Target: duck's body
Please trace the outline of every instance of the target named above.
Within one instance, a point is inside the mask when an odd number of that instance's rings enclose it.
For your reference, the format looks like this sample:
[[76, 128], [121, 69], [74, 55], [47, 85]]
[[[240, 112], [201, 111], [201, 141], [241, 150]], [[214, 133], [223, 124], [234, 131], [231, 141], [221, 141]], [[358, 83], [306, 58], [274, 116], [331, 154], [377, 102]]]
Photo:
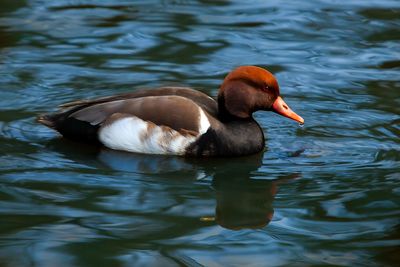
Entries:
[[58, 113], [40, 116], [37, 121], [58, 131], [65, 137], [73, 140], [85, 142], [100, 143], [109, 148], [141, 153], [182, 155], [191, 156], [238, 156], [251, 154], [261, 151], [264, 147], [264, 137], [261, 128], [252, 117], [252, 112], [262, 109], [271, 109], [279, 96], [279, 89], [272, 91], [258, 90], [256, 86], [257, 82], [263, 82], [263, 86], [266, 81], [254, 81], [243, 79], [243, 74], [258, 77], [270, 73], [258, 67], [247, 66], [238, 68], [227, 77], [221, 87], [218, 98], [218, 102], [205, 94], [189, 88], [175, 87], [167, 87], [150, 90], [146, 90], [97, 99], [72, 102], [63, 105], [64, 110]]

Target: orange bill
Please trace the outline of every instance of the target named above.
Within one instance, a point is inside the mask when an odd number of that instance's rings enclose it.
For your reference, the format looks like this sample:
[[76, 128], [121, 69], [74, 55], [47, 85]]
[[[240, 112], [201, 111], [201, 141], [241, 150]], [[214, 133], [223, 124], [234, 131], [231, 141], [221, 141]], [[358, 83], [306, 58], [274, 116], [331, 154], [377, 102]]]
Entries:
[[293, 111], [290, 108], [283, 100], [279, 95], [278, 97], [275, 101], [272, 106], [272, 111], [273, 111], [281, 115], [289, 118], [298, 122], [302, 124], [304, 123], [304, 119], [298, 115]]

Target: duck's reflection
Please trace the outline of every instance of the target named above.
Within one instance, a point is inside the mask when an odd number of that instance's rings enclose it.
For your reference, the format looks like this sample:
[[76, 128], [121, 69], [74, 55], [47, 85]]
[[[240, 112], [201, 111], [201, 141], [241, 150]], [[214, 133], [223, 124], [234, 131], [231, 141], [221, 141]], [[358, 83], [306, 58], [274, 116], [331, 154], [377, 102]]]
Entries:
[[277, 184], [290, 177], [271, 177], [275, 180], [255, 179], [251, 178], [257, 176], [257, 171], [262, 164], [262, 159], [263, 153], [248, 157], [239, 158], [211, 159], [189, 159], [185, 158], [135, 154], [103, 149], [99, 155], [99, 159], [108, 166], [116, 170], [145, 173], [164, 173], [163, 177], [169, 174], [174, 177], [187, 178], [191, 179], [208, 178], [212, 178], [212, 185], [216, 194], [216, 208], [215, 221], [224, 228], [232, 229], [255, 228], [260, 228], [266, 226], [272, 219], [274, 211], [272, 205], [277, 189]]
[[228, 177], [220, 178], [213, 178], [213, 186], [216, 191], [216, 222], [223, 227], [231, 229], [254, 228], [260, 228], [266, 226], [272, 219], [274, 211], [272, 205], [273, 200], [277, 189], [275, 181], [270, 181], [256, 180], [247, 178], [243, 179], [236, 179], [230, 182]]
[[194, 169], [192, 165], [184, 161], [179, 157], [169, 156], [138, 154], [120, 151], [112, 150], [104, 148], [100, 152], [98, 156], [102, 163], [115, 170], [133, 172], [141, 173], [146, 174], [169, 173], [179, 171], [190, 170]]

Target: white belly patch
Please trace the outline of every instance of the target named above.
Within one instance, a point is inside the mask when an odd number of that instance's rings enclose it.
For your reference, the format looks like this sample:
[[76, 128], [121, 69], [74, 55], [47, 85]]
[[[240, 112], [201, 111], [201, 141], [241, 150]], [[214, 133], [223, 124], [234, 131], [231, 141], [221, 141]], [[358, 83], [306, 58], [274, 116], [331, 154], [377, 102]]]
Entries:
[[107, 147], [113, 149], [139, 153], [154, 154], [184, 155], [185, 149], [192, 143], [196, 141], [199, 136], [207, 131], [210, 125], [205, 113], [200, 108], [200, 127], [198, 135], [183, 134], [175, 130], [165, 126], [158, 126], [151, 122], [143, 120], [135, 116], [123, 117], [114, 121], [111, 123], [100, 128], [99, 133], [99, 140]]

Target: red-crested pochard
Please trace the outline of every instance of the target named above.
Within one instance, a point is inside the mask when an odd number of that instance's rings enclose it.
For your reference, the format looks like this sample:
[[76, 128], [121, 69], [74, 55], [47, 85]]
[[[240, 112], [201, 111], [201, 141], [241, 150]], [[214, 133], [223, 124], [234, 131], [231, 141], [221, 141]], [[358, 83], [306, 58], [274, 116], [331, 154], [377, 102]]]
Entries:
[[264, 148], [265, 142], [262, 130], [256, 121], [252, 118], [252, 113], [259, 110], [272, 111], [301, 123], [305, 122], [302, 118], [290, 109], [280, 96], [279, 87], [275, 77], [265, 69], [254, 66], [240, 66], [227, 75], [220, 87], [217, 101], [203, 93], [189, 88], [173, 87], [165, 87], [152, 90], [146, 90], [89, 100], [80, 100], [62, 105], [63, 110], [57, 113], [39, 116], [37, 121], [56, 130], [66, 138], [78, 141], [100, 143], [108, 148], [133, 152], [153, 154], [166, 154], [192, 156], [238, 156], [256, 153]]

